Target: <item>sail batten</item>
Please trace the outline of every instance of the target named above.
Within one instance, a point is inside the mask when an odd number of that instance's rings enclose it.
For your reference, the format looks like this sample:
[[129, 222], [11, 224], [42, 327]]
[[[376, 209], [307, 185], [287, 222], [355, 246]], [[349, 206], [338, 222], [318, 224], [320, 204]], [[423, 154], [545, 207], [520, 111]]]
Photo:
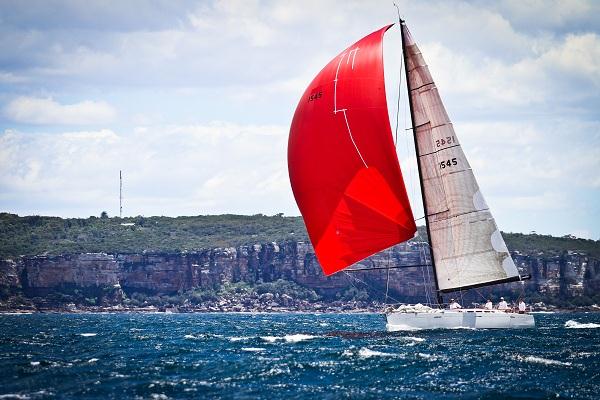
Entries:
[[420, 173], [424, 204], [438, 290], [444, 292], [515, 281], [520, 279], [517, 269], [483, 197], [443, 104], [436, 86], [423, 57], [406, 26], [402, 23], [403, 51], [405, 56], [409, 98]]

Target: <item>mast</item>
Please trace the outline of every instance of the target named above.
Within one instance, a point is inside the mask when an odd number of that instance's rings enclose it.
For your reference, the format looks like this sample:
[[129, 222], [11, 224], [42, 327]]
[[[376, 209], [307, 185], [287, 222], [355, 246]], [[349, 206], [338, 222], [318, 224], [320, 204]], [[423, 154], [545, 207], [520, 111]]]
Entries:
[[439, 289], [436, 271], [434, 254], [432, 246], [429, 222], [427, 216], [427, 205], [423, 182], [423, 175], [419, 159], [420, 155], [415, 128], [415, 120], [413, 108], [413, 103], [411, 94], [410, 81], [407, 61], [408, 61], [405, 44], [405, 31], [403, 28], [405, 21], [399, 18], [401, 34], [403, 61], [404, 61], [406, 82], [409, 102], [409, 108], [411, 119], [411, 123], [415, 148], [421, 193], [423, 206], [425, 214], [425, 222], [432, 268], [436, 292], [436, 298], [439, 305], [443, 305], [443, 298]]

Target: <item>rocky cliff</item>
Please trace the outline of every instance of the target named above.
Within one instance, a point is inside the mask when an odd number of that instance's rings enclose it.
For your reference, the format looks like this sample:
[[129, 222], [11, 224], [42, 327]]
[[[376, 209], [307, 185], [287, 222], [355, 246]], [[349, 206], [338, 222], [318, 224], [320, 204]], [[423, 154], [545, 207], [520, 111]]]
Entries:
[[[339, 273], [329, 277], [323, 275], [310, 244], [300, 241], [285, 241], [173, 254], [163, 253], [121, 254], [89, 253], [46, 256], [22, 257], [0, 261], [0, 308], [13, 308], [16, 300], [33, 299], [36, 305], [50, 306], [80, 298], [97, 305], [116, 305], [137, 294], [147, 296], [176, 295], [192, 291], [215, 290], [228, 285], [242, 282], [250, 285], [281, 280], [290, 281], [302, 287], [314, 290], [324, 301], [333, 301], [350, 289], [365, 293], [372, 300], [384, 300], [388, 270], [381, 269], [365, 272]], [[517, 283], [498, 286], [493, 289], [493, 293], [517, 296], [523, 292], [547, 298], [567, 298], [577, 296], [595, 297], [600, 293], [600, 263], [579, 252], [564, 252], [558, 255], [512, 253], [522, 273], [532, 275], [532, 279], [523, 285]], [[426, 268], [399, 268], [389, 270], [389, 300], [406, 302], [425, 302], [433, 299], [432, 272]], [[354, 268], [426, 264], [425, 251], [420, 243], [408, 242], [369, 258]], [[486, 288], [470, 294], [470, 300], [479, 301], [481, 296], [488, 296], [492, 289]]]

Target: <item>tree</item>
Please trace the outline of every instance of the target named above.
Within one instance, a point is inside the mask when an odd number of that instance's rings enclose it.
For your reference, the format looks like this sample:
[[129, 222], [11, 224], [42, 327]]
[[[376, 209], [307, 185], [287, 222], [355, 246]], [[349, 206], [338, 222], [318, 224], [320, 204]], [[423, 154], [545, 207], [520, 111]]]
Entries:
[[100, 217], [102, 219], [108, 219], [109, 217], [107, 212], [106, 211], [102, 211]]

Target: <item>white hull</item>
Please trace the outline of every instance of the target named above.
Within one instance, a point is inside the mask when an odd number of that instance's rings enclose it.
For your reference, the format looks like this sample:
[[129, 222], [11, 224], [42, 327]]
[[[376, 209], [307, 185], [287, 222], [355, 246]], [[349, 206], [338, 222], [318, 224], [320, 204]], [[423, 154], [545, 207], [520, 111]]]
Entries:
[[533, 315], [526, 313], [522, 314], [495, 310], [469, 309], [462, 309], [460, 310], [440, 310], [408, 312], [391, 312], [387, 314], [387, 331], [394, 331], [420, 329], [445, 329], [468, 328], [478, 329], [499, 328], [535, 328], [535, 323]]

